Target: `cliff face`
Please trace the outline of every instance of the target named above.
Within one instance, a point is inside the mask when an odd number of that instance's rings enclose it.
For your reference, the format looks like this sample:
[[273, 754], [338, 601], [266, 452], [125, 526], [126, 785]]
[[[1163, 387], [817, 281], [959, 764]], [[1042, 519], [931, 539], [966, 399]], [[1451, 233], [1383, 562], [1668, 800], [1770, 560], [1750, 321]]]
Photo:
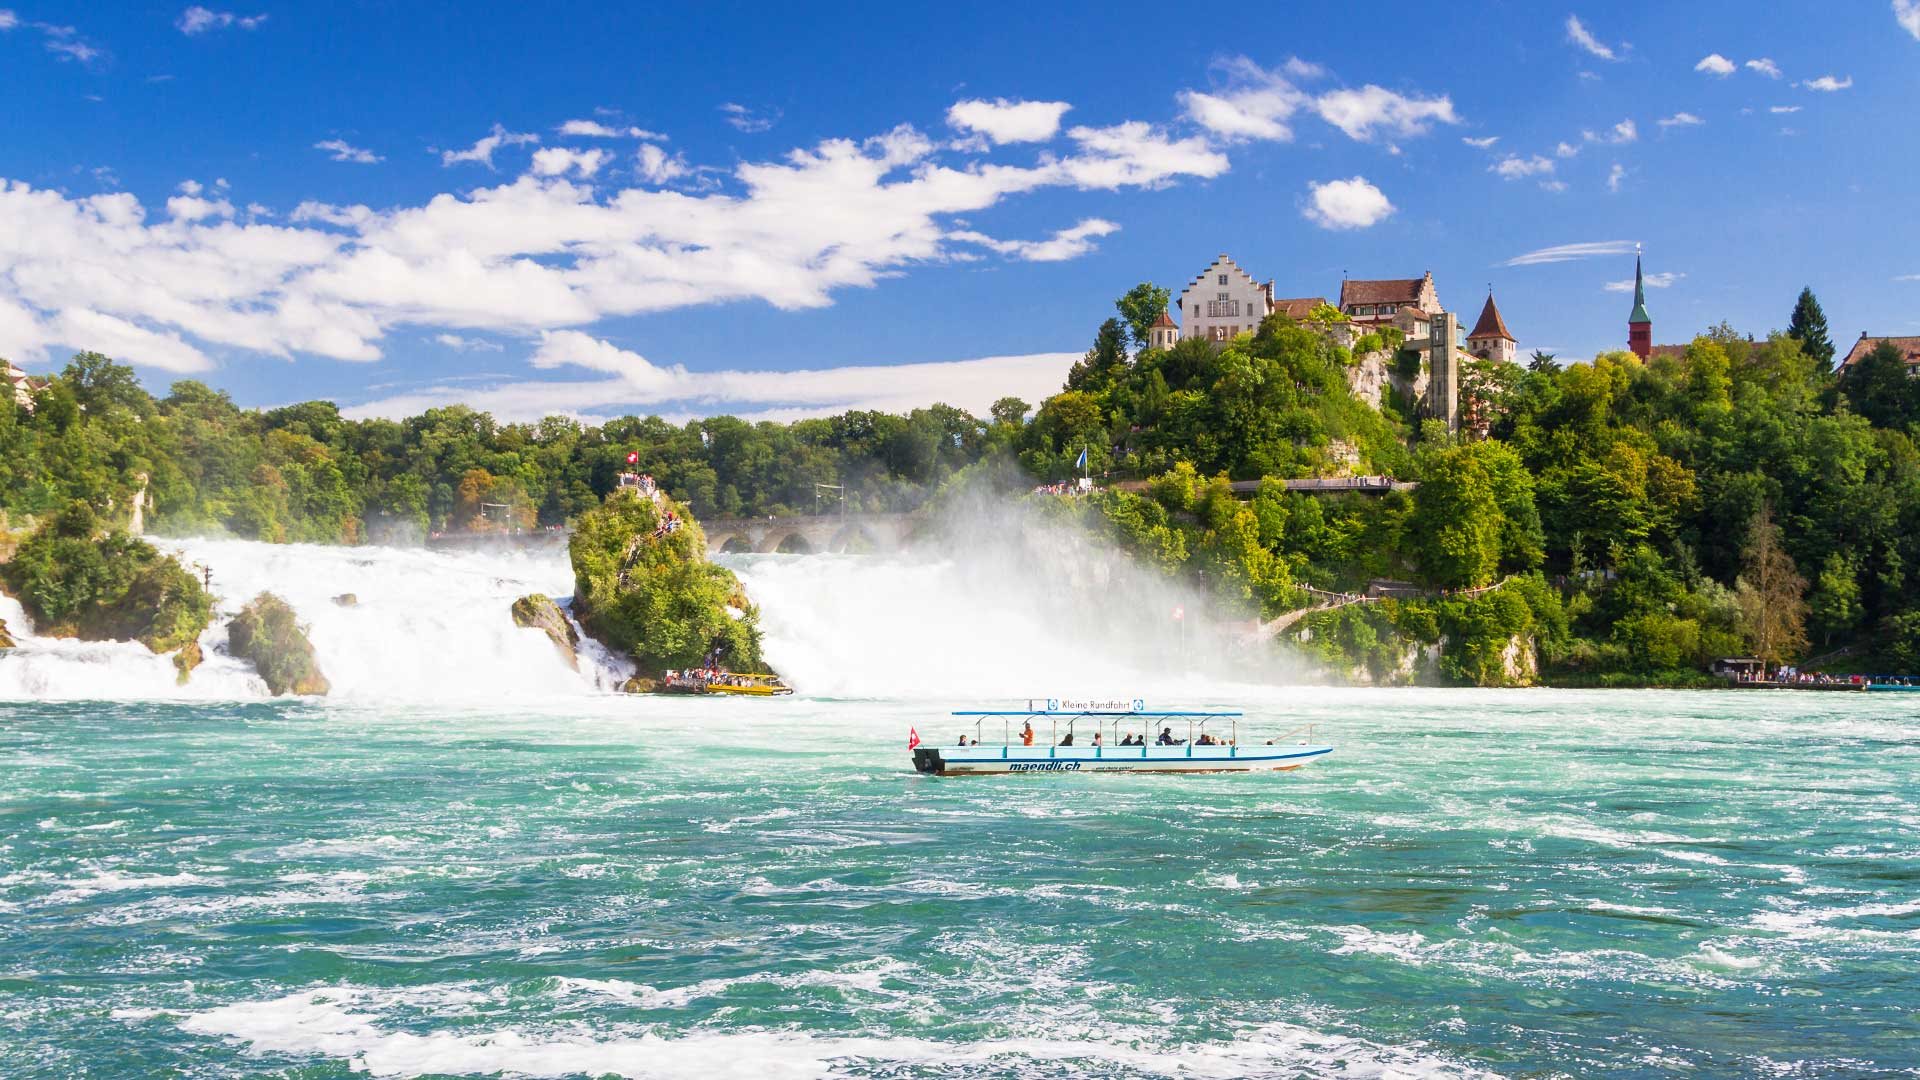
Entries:
[[579, 666], [576, 648], [579, 636], [553, 599], [541, 594], [533, 594], [516, 600], [511, 607], [511, 615], [516, 625], [542, 631], [552, 642], [565, 661], [576, 671]]
[[574, 613], [586, 631], [611, 649], [632, 658], [646, 677], [670, 668], [694, 667], [717, 648], [723, 664], [737, 671], [764, 671], [757, 614], [731, 572], [707, 560], [704, 534], [683, 507], [662, 495], [642, 496], [628, 488], [612, 493], [602, 506], [577, 517], [568, 550], [575, 576]]

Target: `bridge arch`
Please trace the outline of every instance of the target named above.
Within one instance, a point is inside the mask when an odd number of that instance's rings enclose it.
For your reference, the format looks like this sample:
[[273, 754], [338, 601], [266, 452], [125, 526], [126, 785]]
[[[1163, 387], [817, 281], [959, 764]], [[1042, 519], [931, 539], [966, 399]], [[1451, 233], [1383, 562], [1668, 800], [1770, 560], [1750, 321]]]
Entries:
[[722, 536], [710, 537], [709, 544], [720, 553], [733, 554], [751, 553], [755, 549], [750, 537], [741, 533], [729, 533]]
[[773, 550], [778, 554], [810, 555], [816, 553], [815, 545], [809, 538], [805, 530], [795, 529], [782, 533]]
[[843, 527], [833, 534], [827, 546], [828, 552], [850, 554], [872, 554], [880, 549], [880, 545], [874, 534], [861, 524], [850, 524]]

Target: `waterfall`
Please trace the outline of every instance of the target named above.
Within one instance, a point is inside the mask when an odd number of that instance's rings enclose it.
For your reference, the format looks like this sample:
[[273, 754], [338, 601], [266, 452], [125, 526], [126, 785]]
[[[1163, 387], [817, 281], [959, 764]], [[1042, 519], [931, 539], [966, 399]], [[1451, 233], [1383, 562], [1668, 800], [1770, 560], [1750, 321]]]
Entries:
[[[986, 536], [973, 535], [898, 556], [723, 556], [760, 609], [768, 662], [804, 695], [969, 700], [1065, 696], [1195, 698], [1232, 684], [1289, 681], [1273, 649], [1242, 650], [1243, 623], [1212, 619], [1201, 600], [1075, 531], [1054, 531], [1029, 525]], [[529, 700], [612, 693], [632, 671], [630, 664], [583, 638], [578, 672], [569, 668], [542, 632], [514, 626], [508, 609], [515, 598], [540, 591], [567, 605], [573, 586], [564, 547], [455, 551], [416, 548], [279, 545], [228, 539], [160, 540], [156, 544], [211, 577], [217, 616], [200, 641], [206, 660], [182, 686], [170, 659], [131, 642], [93, 643], [36, 636], [16, 601], [0, 598], [0, 612], [21, 646], [0, 656], [0, 699], [258, 698], [267, 693], [250, 664], [226, 654], [227, 620], [260, 591], [286, 598], [306, 627], [335, 699], [418, 702]]]

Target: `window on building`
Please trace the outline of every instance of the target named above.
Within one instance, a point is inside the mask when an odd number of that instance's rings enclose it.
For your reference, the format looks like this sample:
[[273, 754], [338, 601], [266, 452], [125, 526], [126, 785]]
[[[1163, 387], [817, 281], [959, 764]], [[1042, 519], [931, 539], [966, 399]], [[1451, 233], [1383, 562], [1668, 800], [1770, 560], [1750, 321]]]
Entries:
[[1216, 299], [1221, 302], [1227, 302], [1230, 298], [1229, 292], [1218, 292]]
[[1228, 275], [1223, 273], [1218, 275], [1218, 284], [1223, 286], [1228, 284]]

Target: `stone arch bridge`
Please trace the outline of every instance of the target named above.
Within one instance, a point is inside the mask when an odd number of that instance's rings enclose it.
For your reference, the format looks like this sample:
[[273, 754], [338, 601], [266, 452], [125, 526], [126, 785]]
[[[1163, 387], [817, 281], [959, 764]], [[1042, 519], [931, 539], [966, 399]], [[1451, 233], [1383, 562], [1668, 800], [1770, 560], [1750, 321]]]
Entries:
[[850, 514], [836, 515], [747, 518], [712, 518], [701, 521], [709, 553], [779, 553], [802, 554], [839, 553], [881, 553], [899, 550], [908, 543], [916, 519], [904, 514]]

